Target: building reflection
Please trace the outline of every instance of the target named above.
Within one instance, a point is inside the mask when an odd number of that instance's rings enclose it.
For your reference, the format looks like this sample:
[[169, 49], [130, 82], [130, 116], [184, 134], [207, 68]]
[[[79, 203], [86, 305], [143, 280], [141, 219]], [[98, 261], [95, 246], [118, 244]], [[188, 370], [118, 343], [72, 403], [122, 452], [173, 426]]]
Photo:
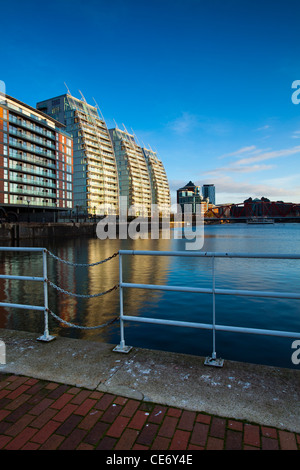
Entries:
[[[146, 284], [162, 284], [166, 283], [168, 273], [169, 261], [169, 257], [141, 256], [123, 256], [123, 282]], [[169, 240], [143, 240], [139, 239], [130, 241], [121, 241], [117, 240], [108, 242], [97, 240], [89, 245], [88, 258], [90, 264], [98, 260], [107, 258], [120, 249], [149, 250], [168, 250], [169, 246]], [[103, 296], [89, 299], [86, 303], [86, 324], [93, 326], [105, 323], [119, 315], [119, 289]], [[117, 256], [116, 258], [98, 266], [89, 269], [89, 282], [88, 282], [90, 294], [106, 291], [115, 285], [119, 283], [119, 260]], [[140, 315], [143, 311], [146, 301], [153, 303], [158, 301], [162, 294], [158, 291], [147, 291], [147, 296], [145, 296], [145, 290], [128, 288], [124, 290], [124, 313], [132, 315]], [[101, 340], [109, 342], [107, 329], [101, 330]]]
[[[70, 296], [50, 286], [48, 290], [49, 309], [63, 320], [80, 327], [94, 327], [110, 321], [119, 316], [119, 289], [99, 297], [85, 298]], [[47, 261], [48, 279], [61, 288], [72, 293], [87, 295], [93, 295], [107, 290], [119, 283], [119, 260], [118, 256], [103, 264], [89, 267], [74, 267], [48, 256]], [[48, 249], [56, 256], [69, 262], [91, 264], [107, 258], [121, 249], [138, 250], [169, 251], [171, 241], [163, 239], [150, 240], [104, 240], [84, 238], [82, 239], [62, 240], [49, 243]], [[164, 256], [123, 256], [123, 280], [130, 283], [147, 284], [167, 284], [171, 259]], [[0, 279], [0, 301], [5, 302], [40, 306], [44, 305], [43, 282]], [[26, 252], [0, 252], [0, 274], [42, 276], [42, 254]], [[0, 328], [6, 328], [34, 332], [41, 335], [44, 330], [44, 317], [43, 312], [0, 307]], [[126, 288], [124, 292], [124, 314], [147, 316], [147, 306], [157, 304], [162, 295], [161, 291], [147, 291], [147, 296], [144, 289], [136, 289]], [[49, 315], [49, 326], [50, 334], [86, 338], [96, 337], [97, 340], [109, 342], [109, 332], [108, 328], [89, 330], [67, 326]], [[40, 240], [36, 245], [46, 246], [45, 240]]]
[[[55, 259], [50, 256], [48, 259], [48, 278], [59, 287], [70, 292], [76, 292], [77, 286], [76, 272], [74, 267]], [[54, 313], [65, 321], [71, 322], [76, 313], [77, 305], [77, 298], [63, 293], [52, 287], [48, 287], [49, 301], [49, 307]], [[65, 246], [61, 246], [56, 249], [54, 254], [62, 260], [65, 260], [72, 263], [76, 262], [73, 244]], [[60, 328], [64, 327], [62, 323], [58, 323], [56, 319], [55, 322], [51, 321], [51, 325], [53, 328], [53, 332], [58, 333]]]

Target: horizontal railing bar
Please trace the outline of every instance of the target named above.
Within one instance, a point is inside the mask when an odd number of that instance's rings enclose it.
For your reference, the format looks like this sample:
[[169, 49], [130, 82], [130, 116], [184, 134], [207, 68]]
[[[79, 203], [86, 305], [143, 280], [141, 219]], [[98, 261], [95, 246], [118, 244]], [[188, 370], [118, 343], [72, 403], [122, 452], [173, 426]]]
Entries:
[[[189, 327], [193, 328], [206, 329], [213, 330], [213, 325], [209, 324], [205, 324], [194, 322], [185, 322], [172, 320], [156, 319], [144, 317], [137, 317], [133, 316], [123, 315], [122, 318], [123, 321], [129, 321], [136, 322], [157, 324], [169, 326]], [[239, 333], [254, 334], [274, 336], [296, 338], [300, 338], [300, 333], [283, 331], [251, 328], [238, 327], [223, 325], [215, 325], [214, 328], [219, 331], [223, 331]]]
[[33, 310], [44, 311], [45, 309], [44, 307], [40, 306], [35, 306], [19, 304], [8, 303], [0, 302], [0, 307], [7, 307], [24, 309]]
[[283, 292], [279, 292], [257, 291], [240, 290], [220, 289], [215, 289], [215, 294], [222, 295], [228, 295], [247, 296], [251, 296], [269, 298], [290, 299], [300, 299], [300, 294], [295, 293]]
[[236, 327], [232, 326], [216, 325], [215, 329], [221, 331], [234, 332], [250, 334], [266, 335], [271, 336], [287, 337], [292, 338], [296, 338], [300, 339], [300, 333], [276, 330], [272, 330], [253, 328]]
[[149, 323], [165, 325], [172, 326], [187, 327], [203, 329], [213, 329], [212, 325], [208, 324], [204, 324], [195, 322], [188, 322], [172, 320], [157, 319], [153, 318], [142, 317], [138, 317], [126, 315], [123, 315], [122, 318], [125, 321], [135, 321], [145, 323]]
[[258, 291], [238, 290], [222, 289], [202, 288], [183, 286], [172, 286], [158, 285], [142, 284], [126, 283], [122, 282], [119, 284], [121, 288], [122, 287], [144, 289], [153, 290], [172, 291], [176, 291], [194, 293], [198, 293], [224, 295], [252, 296], [258, 297], [273, 298], [298, 299], [300, 300], [300, 294], [295, 293]]
[[300, 254], [278, 254], [268, 253], [242, 253], [210, 252], [188, 251], [154, 251], [132, 250], [119, 250], [119, 255], [132, 255], [155, 256], [170, 256], [189, 257], [220, 258], [250, 258], [273, 259], [300, 259]]
[[153, 290], [175, 291], [177, 291], [195, 293], [206, 293], [210, 294], [214, 291], [210, 288], [202, 288], [183, 286], [173, 286], [161, 285], [139, 284], [138, 284], [122, 282], [118, 285], [121, 287], [132, 288], [146, 289]]
[[0, 275], [0, 279], [20, 280], [37, 281], [44, 281], [44, 278], [42, 277], [24, 276], [5, 275], [4, 275]]
[[37, 247], [0, 247], [0, 251], [22, 251], [42, 252], [46, 249], [45, 248]]

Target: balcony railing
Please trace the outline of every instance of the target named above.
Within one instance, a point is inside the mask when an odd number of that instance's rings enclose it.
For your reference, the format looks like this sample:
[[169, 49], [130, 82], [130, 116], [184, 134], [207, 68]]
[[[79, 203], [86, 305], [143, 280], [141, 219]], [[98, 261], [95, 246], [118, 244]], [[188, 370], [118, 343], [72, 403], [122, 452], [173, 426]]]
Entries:
[[26, 121], [25, 121], [20, 118], [19, 119], [14, 116], [10, 114], [9, 115], [9, 121], [27, 129], [31, 130], [38, 133], [53, 139], [55, 139], [55, 133], [50, 131], [43, 130], [43, 129], [38, 127], [33, 124], [27, 124]]
[[10, 139], [9, 145], [11, 148], [11, 146], [15, 147], [20, 148], [29, 152], [38, 153], [36, 154], [42, 155], [46, 157], [54, 159], [56, 158], [55, 153], [47, 151], [42, 150], [35, 147], [31, 145], [24, 145], [26, 144], [22, 142], [22, 143], [17, 142], [13, 139]]
[[9, 169], [11, 170], [15, 170], [19, 172], [26, 173], [34, 174], [35, 175], [39, 175], [50, 178], [55, 179], [56, 179], [56, 174], [54, 173], [47, 172], [47, 170], [40, 170], [37, 168], [29, 168], [22, 165], [15, 164], [15, 165], [10, 162], [10, 166]]
[[54, 169], [56, 168], [54, 163], [46, 161], [37, 157], [26, 154], [20, 154], [10, 149], [9, 152], [9, 156], [14, 159], [18, 159], [18, 160], [31, 163], [38, 165], [42, 165], [48, 168], [52, 168]]
[[21, 132], [10, 126], [9, 130], [9, 134], [11, 134], [19, 137], [22, 138], [38, 143], [44, 146], [50, 147], [50, 148], [55, 150], [56, 147], [55, 146], [51, 141], [44, 140], [41, 138], [33, 135], [29, 133]]
[[56, 187], [55, 183], [51, 182], [47, 182], [43, 180], [41, 181], [33, 179], [21, 177], [14, 176], [15, 174], [16, 173], [12, 173], [10, 176], [9, 181], [12, 182], [21, 183], [27, 185], [37, 185], [37, 186], [53, 188], [55, 189]]

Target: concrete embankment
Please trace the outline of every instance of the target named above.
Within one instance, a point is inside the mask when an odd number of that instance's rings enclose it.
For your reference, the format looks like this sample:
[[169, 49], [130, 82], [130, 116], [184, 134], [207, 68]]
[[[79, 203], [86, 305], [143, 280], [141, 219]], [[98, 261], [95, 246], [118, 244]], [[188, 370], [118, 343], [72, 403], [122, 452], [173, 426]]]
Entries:
[[[35, 222], [25, 223], [27, 222], [15, 223], [0, 223], [0, 242], [4, 241], [33, 240], [47, 238], [49, 239], [62, 237], [65, 238], [74, 238], [82, 236], [87, 236], [91, 237], [96, 236], [97, 222], [90, 221], [88, 222], [42, 222], [41, 223]], [[120, 224], [117, 223], [115, 227], [116, 236], [121, 229], [127, 233], [129, 223]], [[149, 222], [141, 225], [141, 230], [144, 232], [150, 232], [151, 228], [151, 221], [147, 221]], [[171, 229], [175, 227], [182, 227], [182, 224], [178, 223], [170, 222], [169, 225]], [[161, 220], [158, 226], [161, 230], [163, 226]]]
[[82, 222], [78, 223], [74, 222], [62, 223], [36, 223], [4, 223], [0, 224], [0, 243], [3, 241], [34, 240], [35, 239], [46, 238], [50, 239], [56, 237], [67, 238], [83, 236], [95, 236], [96, 232], [96, 224], [89, 222]]
[[48, 343], [37, 341], [37, 335], [31, 333], [0, 329], [0, 340], [4, 342], [6, 350], [6, 364], [0, 365], [0, 371], [77, 386], [171, 406], [237, 419], [300, 433], [300, 370], [284, 369], [229, 361], [225, 361], [222, 369], [204, 365], [204, 358], [196, 356], [134, 348], [127, 354], [114, 352], [111, 344], [59, 337]]

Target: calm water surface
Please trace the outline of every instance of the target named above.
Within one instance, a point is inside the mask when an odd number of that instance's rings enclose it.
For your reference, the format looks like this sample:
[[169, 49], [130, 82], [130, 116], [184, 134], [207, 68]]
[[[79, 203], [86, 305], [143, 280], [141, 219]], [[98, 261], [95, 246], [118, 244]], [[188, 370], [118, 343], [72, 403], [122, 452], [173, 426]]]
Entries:
[[[261, 226], [250, 226], [246, 224], [204, 226], [205, 239], [202, 251], [227, 252], [300, 253], [300, 224], [280, 224]], [[300, 261], [294, 260], [216, 259], [216, 288], [300, 292]], [[300, 332], [300, 301], [227, 296], [216, 296], [216, 324], [294, 331]], [[146, 257], [124, 257], [123, 278], [124, 282], [212, 287], [212, 259], [172, 257]], [[212, 322], [212, 296], [208, 294], [193, 294], [132, 289], [124, 289], [124, 314], [207, 323]], [[31, 246], [44, 246], [61, 258], [78, 263], [93, 263], [109, 256], [120, 249], [179, 251], [185, 250], [186, 240], [100, 240], [96, 238], [37, 240]], [[212, 331], [128, 322], [125, 327], [125, 340], [127, 345], [206, 356], [212, 353]], [[222, 332], [216, 332], [216, 356], [226, 359], [294, 368], [300, 368], [291, 363], [293, 339]], [[83, 326], [97, 326], [119, 315], [119, 290], [98, 298], [84, 299], [67, 296], [49, 286], [49, 308], [60, 317], [71, 323]], [[102, 265], [88, 268], [68, 266], [48, 257], [48, 279], [68, 291], [83, 294], [95, 294], [108, 289], [118, 283], [118, 257]], [[43, 288], [41, 283], [31, 282], [11, 281], [0, 279], [0, 301], [34, 305], [43, 305]], [[0, 308], [0, 328], [37, 332], [37, 337], [44, 332], [43, 313], [9, 308]], [[42, 276], [41, 253], [0, 253], [0, 273]], [[85, 330], [62, 326], [50, 315], [49, 320], [50, 334], [120, 344], [119, 321], [103, 329]], [[19, 246], [30, 246], [29, 242], [24, 240]]]

